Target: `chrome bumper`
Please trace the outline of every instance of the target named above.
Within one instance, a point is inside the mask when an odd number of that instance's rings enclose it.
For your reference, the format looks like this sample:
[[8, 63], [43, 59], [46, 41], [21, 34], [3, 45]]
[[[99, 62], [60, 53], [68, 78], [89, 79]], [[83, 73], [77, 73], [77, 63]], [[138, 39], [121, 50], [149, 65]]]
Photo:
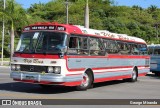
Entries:
[[32, 72], [11, 72], [10, 75], [10, 77], [14, 79], [25, 80], [31, 80], [41, 82], [41, 81], [54, 82], [68, 82], [81, 81], [82, 79], [82, 75], [66, 76], [59, 75], [53, 74], [43, 74], [35, 72], [30, 73]]

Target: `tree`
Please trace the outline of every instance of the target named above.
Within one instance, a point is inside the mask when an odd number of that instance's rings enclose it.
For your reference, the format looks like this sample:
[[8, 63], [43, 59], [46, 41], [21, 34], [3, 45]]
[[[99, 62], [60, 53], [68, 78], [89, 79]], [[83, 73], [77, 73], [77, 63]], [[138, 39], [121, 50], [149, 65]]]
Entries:
[[[155, 24], [160, 22], [160, 9], [155, 6], [154, 5], [147, 8], [148, 9], [144, 9], [141, 7], [136, 5], [132, 7], [124, 6], [117, 6], [113, 4], [115, 0], [88, 0], [90, 12], [90, 27], [94, 29], [101, 29], [105, 30], [106, 29], [110, 31], [115, 33], [126, 34], [134, 36], [143, 38], [144, 39], [148, 42], [153, 42], [156, 40], [152, 39], [156, 35], [156, 31], [154, 26]], [[8, 11], [10, 12], [5, 13], [7, 17], [10, 13], [11, 15], [10, 18], [5, 17], [6, 21], [6, 27], [7, 29], [11, 29], [11, 22], [13, 19], [13, 22], [15, 34], [16, 34], [18, 30], [19, 34], [21, 32], [20, 28], [24, 27], [25, 25], [32, 24], [36, 22], [44, 22], [48, 21], [52, 22], [54, 21], [60, 23], [65, 23], [66, 16], [65, 9], [66, 11], [65, 6], [64, 4], [65, 0], [50, 0], [50, 2], [46, 3], [42, 3], [32, 4], [28, 10], [27, 8], [27, 15], [23, 15], [26, 14], [25, 10], [19, 5], [14, 2], [14, 11], [16, 8], [16, 11], [14, 12], [9, 11], [13, 9], [8, 9]], [[75, 25], [84, 25], [84, 10], [86, 2], [86, 0], [69, 0], [67, 1], [72, 2], [69, 9], [69, 23], [71, 23]], [[0, 7], [0, 12], [3, 12], [3, 7]], [[10, 1], [14, 1], [12, 0], [7, 0], [8, 6]], [[2, 21], [2, 17], [0, 17], [0, 25]], [[1, 0], [0, 5], [3, 4], [2, 0]]]
[[153, 13], [154, 12], [158, 9], [157, 6], [153, 5], [152, 5], [149, 7], [148, 8], [149, 13]]
[[143, 10], [143, 8], [137, 5], [133, 5], [132, 8], [138, 10]]
[[5, 10], [0, 12], [0, 15], [4, 16], [6, 22], [9, 24], [8, 29], [10, 29], [10, 41], [11, 45], [10, 49], [11, 47], [10, 52], [11, 56], [13, 55], [14, 51], [14, 45], [15, 31], [15, 27], [16, 29], [15, 25], [18, 26], [26, 25], [27, 23], [27, 19], [26, 14], [24, 10], [20, 5], [16, 4], [14, 0], [8, 0], [7, 2], [7, 6]]

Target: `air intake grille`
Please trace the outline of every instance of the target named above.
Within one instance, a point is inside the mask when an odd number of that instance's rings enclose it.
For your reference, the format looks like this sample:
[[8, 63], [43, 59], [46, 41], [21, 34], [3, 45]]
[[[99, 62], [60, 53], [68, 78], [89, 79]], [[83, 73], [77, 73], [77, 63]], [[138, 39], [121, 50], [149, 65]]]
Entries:
[[45, 66], [41, 66], [27, 65], [21, 65], [21, 71], [35, 72], [47, 72], [47, 67]]

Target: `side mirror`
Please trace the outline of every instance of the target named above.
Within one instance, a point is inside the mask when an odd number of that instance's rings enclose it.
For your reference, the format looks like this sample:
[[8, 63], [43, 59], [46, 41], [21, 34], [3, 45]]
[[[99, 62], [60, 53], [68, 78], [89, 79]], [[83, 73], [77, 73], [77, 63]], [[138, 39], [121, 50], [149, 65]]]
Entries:
[[59, 53], [60, 58], [63, 58], [65, 53], [67, 52], [67, 46], [62, 46], [58, 48], [62, 51]]

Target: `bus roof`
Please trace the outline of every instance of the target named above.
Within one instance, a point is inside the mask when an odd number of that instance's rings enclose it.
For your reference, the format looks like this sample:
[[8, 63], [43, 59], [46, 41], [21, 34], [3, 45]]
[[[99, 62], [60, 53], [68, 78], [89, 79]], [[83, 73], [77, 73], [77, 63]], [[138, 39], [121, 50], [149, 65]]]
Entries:
[[148, 45], [146, 46], [151, 48], [152, 46], [153, 48], [156, 47], [160, 47], [160, 44], [150, 44], [152, 45]]
[[85, 26], [76, 25], [64, 24], [60, 24], [56, 22], [39, 22], [28, 26], [23, 29], [23, 32], [35, 31], [44, 30], [53, 30], [66, 32], [72, 34], [80, 34], [85, 35], [83, 34], [93, 35], [97, 36], [102, 37], [113, 39], [126, 41], [133, 42], [143, 43], [146, 44], [146, 43], [143, 39], [131, 36], [129, 36], [126, 34], [119, 34], [110, 32], [106, 30], [102, 30], [90, 29], [83, 27]]
[[84, 26], [74, 25], [77, 27], [82, 31], [82, 33], [86, 34], [95, 35], [102, 36], [110, 38], [118, 39], [128, 41], [138, 42], [142, 43], [146, 43], [143, 39], [131, 36], [129, 36], [126, 34], [119, 34], [110, 32], [106, 30], [98, 30], [92, 29], [84, 28]]

